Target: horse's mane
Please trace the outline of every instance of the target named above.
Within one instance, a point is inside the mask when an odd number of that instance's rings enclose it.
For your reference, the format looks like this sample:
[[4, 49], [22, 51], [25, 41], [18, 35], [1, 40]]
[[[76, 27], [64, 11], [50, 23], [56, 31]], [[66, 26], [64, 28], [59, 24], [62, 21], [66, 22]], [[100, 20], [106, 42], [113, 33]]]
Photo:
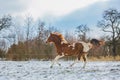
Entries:
[[63, 35], [57, 32], [53, 32], [55, 33], [51, 33], [58, 36], [61, 40], [61, 44], [66, 43], [64, 44], [68, 43], [65, 39]]

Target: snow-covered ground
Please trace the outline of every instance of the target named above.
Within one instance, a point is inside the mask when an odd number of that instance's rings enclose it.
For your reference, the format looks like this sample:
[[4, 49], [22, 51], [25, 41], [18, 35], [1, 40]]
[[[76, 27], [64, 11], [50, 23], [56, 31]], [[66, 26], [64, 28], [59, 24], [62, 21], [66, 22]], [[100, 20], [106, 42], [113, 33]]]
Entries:
[[52, 68], [50, 68], [51, 62], [52, 61], [0, 61], [0, 80], [120, 80], [120, 61], [110, 61], [106, 62], [104, 61], [88, 62], [86, 68], [84, 69], [82, 68], [83, 64], [83, 62], [80, 62], [75, 65], [76, 66], [70, 67], [68, 66], [72, 63], [74, 62], [72, 61], [60, 61], [61, 65], [62, 66], [58, 66], [57, 64]]

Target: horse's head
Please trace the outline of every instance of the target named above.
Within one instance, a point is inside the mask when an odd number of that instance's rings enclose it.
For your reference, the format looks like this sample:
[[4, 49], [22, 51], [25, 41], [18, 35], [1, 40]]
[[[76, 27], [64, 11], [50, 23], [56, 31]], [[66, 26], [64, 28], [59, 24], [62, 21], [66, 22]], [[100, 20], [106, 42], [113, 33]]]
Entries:
[[54, 42], [54, 37], [55, 37], [53, 33], [50, 33], [50, 34], [47, 40], [46, 39], [46, 43], [49, 43]]
[[105, 44], [106, 43], [102, 40], [93, 39], [89, 42], [93, 45], [93, 47], [97, 48]]
[[50, 35], [47, 40], [46, 42], [56, 42], [60, 44], [66, 43], [68, 42], [64, 39], [63, 35], [57, 32], [53, 32], [55, 33], [50, 33]]

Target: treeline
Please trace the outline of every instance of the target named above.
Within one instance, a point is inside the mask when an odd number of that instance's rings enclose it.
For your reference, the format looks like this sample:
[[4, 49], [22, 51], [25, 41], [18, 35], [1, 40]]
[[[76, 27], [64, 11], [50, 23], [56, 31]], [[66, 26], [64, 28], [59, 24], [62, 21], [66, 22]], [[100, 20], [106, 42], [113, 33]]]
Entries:
[[[26, 16], [26, 18], [24, 24], [20, 25], [19, 23], [15, 23], [12, 19], [12, 16], [8, 15], [7, 15], [0, 18], [0, 31], [8, 29], [9, 30], [14, 33], [12, 33], [7, 36], [2, 35], [0, 38], [0, 58], [8, 60], [26, 60], [37, 59], [48, 60], [53, 59], [56, 55], [56, 51], [54, 45], [46, 44], [45, 42], [47, 38], [51, 32], [62, 32], [56, 28], [52, 26], [46, 26], [46, 24], [40, 20], [38, 20], [35, 22], [34, 22], [32, 17], [30, 16]], [[106, 35], [100, 38], [103, 40], [105, 40], [105, 45], [97, 49], [93, 50], [93, 49], [89, 51], [89, 57], [93, 57], [93, 56], [98, 58], [102, 56], [106, 57], [107, 56], [112, 56], [115, 58], [116, 56], [120, 56], [120, 12], [115, 9], [109, 9], [103, 12], [103, 20], [100, 21], [99, 20], [97, 24], [98, 28], [101, 28], [101, 30], [107, 33], [109, 33], [109, 35]], [[86, 35], [92, 30], [85, 24], [81, 24], [78, 26], [76, 26], [75, 34], [67, 32], [64, 33], [64, 36], [67, 41], [71, 43], [78, 41], [83, 41], [87, 42], [90, 40]], [[6, 40], [10, 42], [10, 44], [9, 48], [6, 49], [6, 46], [8, 46], [5, 41], [7, 41]], [[66, 59], [72, 59], [75, 57], [66, 57]], [[23, 26], [26, 27], [23, 29], [19, 28]], [[13, 28], [14, 26], [14, 29], [10, 29], [11, 27]], [[77, 36], [77, 38], [74, 36], [75, 35]]]

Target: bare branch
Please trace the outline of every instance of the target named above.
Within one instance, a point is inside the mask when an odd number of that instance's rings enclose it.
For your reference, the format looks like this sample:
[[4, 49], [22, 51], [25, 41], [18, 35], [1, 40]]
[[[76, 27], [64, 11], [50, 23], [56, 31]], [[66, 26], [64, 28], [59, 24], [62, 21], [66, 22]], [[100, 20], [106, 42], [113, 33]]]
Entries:
[[110, 30], [101, 29], [105, 32], [108, 32], [113, 33], [113, 31], [108, 31]]
[[11, 26], [12, 22], [12, 19], [10, 15], [6, 15], [8, 16], [3, 16], [0, 20], [0, 30], [4, 29], [2, 28], [7, 28]]

